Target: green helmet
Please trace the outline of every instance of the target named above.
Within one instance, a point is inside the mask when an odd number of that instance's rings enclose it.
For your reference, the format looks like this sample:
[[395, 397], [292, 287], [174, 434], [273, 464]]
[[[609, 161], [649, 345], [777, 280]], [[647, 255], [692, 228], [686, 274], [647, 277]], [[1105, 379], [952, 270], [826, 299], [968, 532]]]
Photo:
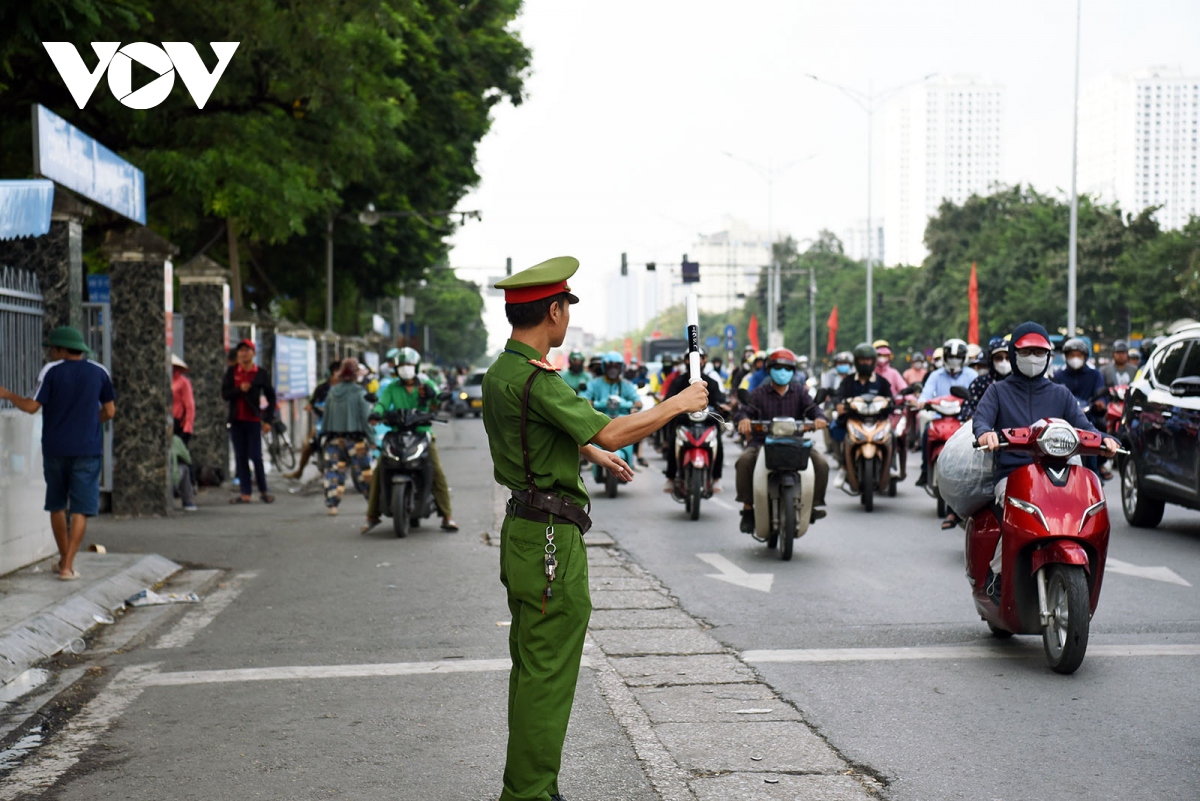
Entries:
[[571, 361], [578, 361], [583, 362], [585, 357], [583, 353], [577, 350], [570, 352], [568, 358]]
[[855, 346], [852, 353], [854, 360], [865, 359], [875, 360], [877, 355], [876, 348], [869, 343], [864, 342]]
[[420, 354], [414, 349], [410, 347], [406, 347], [397, 351], [395, 358], [396, 365], [408, 365], [419, 366], [420, 362]]

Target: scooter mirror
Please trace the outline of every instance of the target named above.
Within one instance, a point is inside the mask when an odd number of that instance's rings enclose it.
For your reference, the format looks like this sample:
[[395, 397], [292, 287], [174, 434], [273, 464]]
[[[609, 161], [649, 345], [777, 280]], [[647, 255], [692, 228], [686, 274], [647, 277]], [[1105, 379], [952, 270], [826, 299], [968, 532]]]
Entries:
[[923, 384], [920, 382], [916, 382], [907, 386], [901, 390], [900, 395], [909, 395], [919, 393], [923, 388]]
[[817, 391], [814, 401], [817, 405], [823, 404], [830, 394], [830, 389], [823, 387]]
[[964, 400], [969, 398], [969, 394], [966, 388], [958, 385], [955, 385], [950, 388], [950, 394], [955, 397]]

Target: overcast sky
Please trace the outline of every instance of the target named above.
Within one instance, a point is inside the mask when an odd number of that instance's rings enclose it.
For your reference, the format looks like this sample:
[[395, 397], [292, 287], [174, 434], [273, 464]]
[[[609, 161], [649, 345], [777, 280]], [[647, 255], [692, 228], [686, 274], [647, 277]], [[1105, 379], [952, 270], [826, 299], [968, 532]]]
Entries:
[[[503, 272], [505, 256], [519, 269], [556, 255], [575, 255], [583, 264], [572, 284], [584, 301], [573, 309], [573, 322], [601, 334], [607, 318], [605, 282], [618, 272], [622, 250], [632, 263], [677, 261], [699, 234], [720, 230], [726, 214], [767, 229], [767, 184], [754, 170], [722, 154], [723, 150], [764, 165], [806, 160], [776, 179], [774, 194], [774, 228], [805, 238], [826, 227], [838, 233], [866, 216], [867, 115], [840, 92], [804, 77], [806, 72], [850, 86], [880, 90], [933, 73], [975, 75], [1005, 86], [1004, 179], [1068, 193], [1070, 183], [1075, 3], [1068, 0], [1016, 0], [989, 4], [951, 0], [799, 2], [795, 0], [609, 0], [603, 3], [527, 0], [518, 26], [534, 57], [524, 104], [499, 106], [491, 132], [478, 149], [481, 186], [458, 207], [483, 210], [483, 222], [470, 222], [456, 236], [450, 260], [464, 278], [480, 281]], [[1081, 79], [1154, 65], [1179, 65], [1189, 74], [1200, 74], [1200, 3], [1195, 0], [1083, 0]], [[883, 213], [883, 117], [875, 115], [875, 217]], [[488, 329], [504, 326], [493, 310]]]

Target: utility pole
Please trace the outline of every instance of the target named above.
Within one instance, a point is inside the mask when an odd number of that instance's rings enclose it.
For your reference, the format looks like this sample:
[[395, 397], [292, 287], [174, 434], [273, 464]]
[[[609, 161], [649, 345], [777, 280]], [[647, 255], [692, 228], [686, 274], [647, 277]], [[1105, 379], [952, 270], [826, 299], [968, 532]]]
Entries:
[[1069, 229], [1067, 320], [1067, 339], [1076, 335], [1077, 274], [1078, 203], [1077, 188], [1078, 120], [1080, 47], [1081, 13], [1082, 0], [1077, 0], [1076, 50], [1074, 88], [1072, 162], [1071, 195]]
[[326, 247], [326, 330], [332, 332], [333, 328], [333, 274], [334, 270], [333, 263], [333, 238], [334, 219], [331, 213], [327, 218]]

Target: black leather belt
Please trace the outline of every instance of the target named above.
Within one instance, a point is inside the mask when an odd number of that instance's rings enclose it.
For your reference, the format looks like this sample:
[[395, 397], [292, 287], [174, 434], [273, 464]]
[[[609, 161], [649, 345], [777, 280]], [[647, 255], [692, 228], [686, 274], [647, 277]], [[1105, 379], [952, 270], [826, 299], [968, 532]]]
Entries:
[[550, 523], [555, 520], [575, 525], [580, 529], [581, 535], [586, 533], [593, 523], [585, 511], [569, 501], [551, 493], [539, 491], [534, 492], [514, 490], [506, 506], [506, 513], [514, 517], [541, 523]]

